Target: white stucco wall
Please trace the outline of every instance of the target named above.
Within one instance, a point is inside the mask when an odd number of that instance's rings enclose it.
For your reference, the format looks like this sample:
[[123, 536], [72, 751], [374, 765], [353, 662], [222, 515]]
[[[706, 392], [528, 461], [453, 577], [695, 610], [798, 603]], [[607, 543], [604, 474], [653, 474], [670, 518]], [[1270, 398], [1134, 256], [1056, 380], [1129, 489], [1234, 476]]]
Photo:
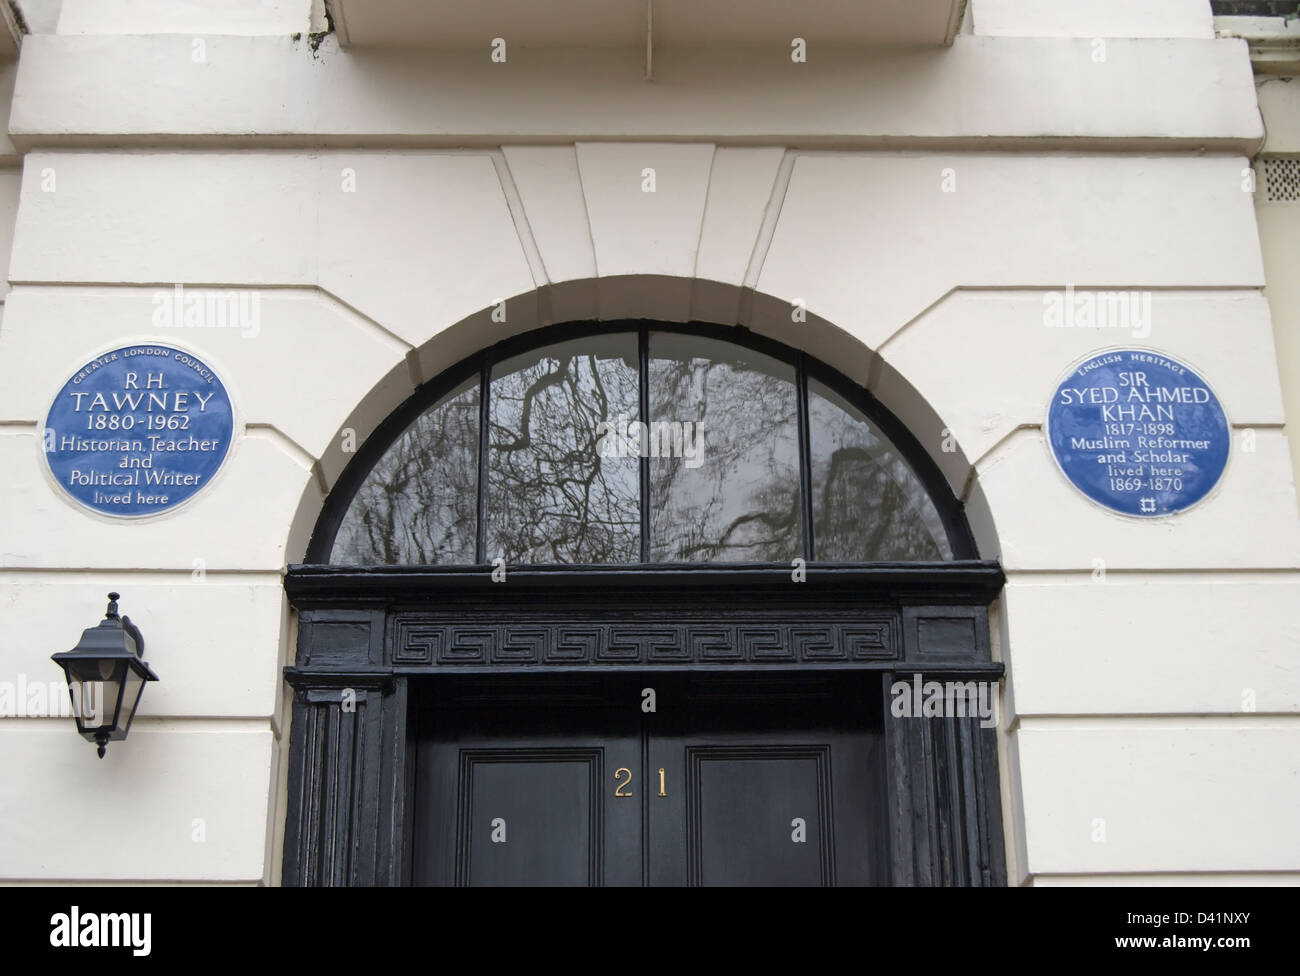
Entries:
[[313, 0], [150, 0], [62, 0], [57, 29], [58, 34], [95, 34], [118, 35], [171, 33], [181, 34], [271, 35], [307, 32], [310, 28]]
[[[363, 438], [418, 385], [482, 346], [548, 321], [636, 316], [746, 324], [825, 359], [867, 386], [912, 428], [967, 505], [984, 557], [1001, 559], [1008, 575], [996, 637], [1008, 669], [1001, 732], [1011, 882], [1300, 880], [1293, 812], [1300, 804], [1300, 621], [1300, 524], [1255, 209], [1241, 178], [1262, 132], [1245, 45], [1202, 33], [1203, 2], [1104, 5], [1068, 29], [1046, 27], [1031, 3], [975, 2], [975, 31], [946, 51], [813, 65], [809, 79], [724, 54], [681, 51], [651, 86], [615, 51], [577, 60], [541, 52], [509, 76], [462, 56], [362, 55], [290, 41], [303, 4], [246, 4], [249, 21], [224, 22], [213, 4], [130, 5], [155, 36], [110, 37], [96, 5], [64, 0], [58, 35], [29, 36], [19, 66], [10, 131], [23, 166], [12, 247], [0, 340], [0, 680], [58, 678], [48, 654], [71, 646], [101, 612], [109, 581], [146, 634], [157, 673], [129, 742], [99, 760], [62, 717], [0, 718], [0, 778], [40, 788], [0, 791], [0, 879], [275, 881], [285, 734], [281, 667], [291, 658], [294, 627], [278, 572], [301, 558], [320, 504], [346, 462], [341, 431]], [[43, 472], [38, 433], [51, 397], [72, 369], [99, 351], [145, 337], [190, 347], [222, 373], [243, 426], [220, 479], [183, 510], [132, 525], [88, 515], [58, 493]], [[1134, 342], [1155, 347], [1198, 367], [1218, 391], [1239, 442], [1221, 486], [1206, 503], [1174, 519], [1135, 523], [1087, 503], [1054, 469], [1040, 426], [1060, 374], [1090, 350]], [[1042, 297], [1065, 286], [1152, 291], [1150, 336], [1046, 328]], [[258, 290], [260, 331], [154, 329], [152, 294], [173, 286]], [[61, 830], [86, 791], [136, 852], [118, 862], [92, 858]], [[209, 30], [206, 64], [192, 63], [187, 30]], [[1098, 64], [1088, 38], [1116, 37]], [[507, 323], [491, 323], [486, 310], [509, 299]], [[790, 321], [794, 301], [807, 302], [809, 322]], [[656, 193], [641, 191], [644, 168], [656, 170]]]
[[969, 0], [974, 34], [1003, 37], [1059, 37], [1210, 38], [1214, 36], [1209, 0], [1056, 0]]

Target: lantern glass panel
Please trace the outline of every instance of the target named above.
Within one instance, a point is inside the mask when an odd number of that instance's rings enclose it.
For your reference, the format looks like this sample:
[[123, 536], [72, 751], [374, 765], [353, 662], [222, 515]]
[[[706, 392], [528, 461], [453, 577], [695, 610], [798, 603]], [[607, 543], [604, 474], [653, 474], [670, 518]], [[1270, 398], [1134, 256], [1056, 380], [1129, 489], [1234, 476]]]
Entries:
[[110, 703], [106, 696], [110, 693], [102, 681], [94, 681], [69, 680], [69, 685], [74, 715], [80, 731], [93, 731], [112, 721], [111, 712], [107, 712], [106, 708]]
[[134, 668], [127, 668], [123, 689], [122, 707], [116, 718], [115, 724], [117, 732], [124, 738], [129, 729], [141, 696], [145, 680], [144, 676]]

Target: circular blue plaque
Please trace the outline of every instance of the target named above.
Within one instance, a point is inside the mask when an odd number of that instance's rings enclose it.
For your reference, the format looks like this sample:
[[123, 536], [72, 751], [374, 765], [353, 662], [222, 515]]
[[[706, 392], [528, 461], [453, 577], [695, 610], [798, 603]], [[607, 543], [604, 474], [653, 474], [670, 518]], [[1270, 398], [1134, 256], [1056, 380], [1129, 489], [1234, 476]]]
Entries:
[[1222, 476], [1228, 461], [1231, 439], [1228, 422], [1218, 398], [1200, 376], [1177, 359], [1148, 350], [1124, 349], [1097, 353], [1077, 365], [1056, 390], [1047, 417], [1047, 439], [1053, 456], [1069, 481], [1093, 502], [1125, 515], [1147, 518], [1172, 515], [1193, 506], [1208, 495]]
[[191, 353], [161, 344], [143, 343], [126, 346], [100, 355], [77, 370], [55, 397], [46, 421], [43, 444], [48, 466], [56, 482], [77, 502], [99, 513], [119, 517], [140, 517], [170, 510], [192, 498], [212, 480], [227, 456], [233, 440], [234, 424], [232, 405], [224, 384], [207, 364]]

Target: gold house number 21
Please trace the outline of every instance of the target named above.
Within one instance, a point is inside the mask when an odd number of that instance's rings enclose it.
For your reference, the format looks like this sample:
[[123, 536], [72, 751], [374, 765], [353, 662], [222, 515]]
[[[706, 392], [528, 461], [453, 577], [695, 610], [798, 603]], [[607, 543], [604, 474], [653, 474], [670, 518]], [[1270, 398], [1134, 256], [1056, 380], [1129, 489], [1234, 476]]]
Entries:
[[[631, 770], [623, 766], [614, 771], [616, 786], [614, 797], [627, 798], [634, 796], [630, 788], [632, 776]], [[666, 797], [665, 769], [661, 766], [658, 770], [659, 786], [658, 797]]]

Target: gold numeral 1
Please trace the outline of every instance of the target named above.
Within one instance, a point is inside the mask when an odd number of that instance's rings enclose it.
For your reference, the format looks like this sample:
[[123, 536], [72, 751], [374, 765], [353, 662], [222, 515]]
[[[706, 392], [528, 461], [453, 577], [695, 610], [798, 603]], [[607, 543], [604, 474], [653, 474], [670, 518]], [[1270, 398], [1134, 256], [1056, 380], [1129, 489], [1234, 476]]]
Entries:
[[659, 790], [658, 797], [666, 797], [665, 786], [665, 770], [662, 766], [658, 771], [659, 779]]

